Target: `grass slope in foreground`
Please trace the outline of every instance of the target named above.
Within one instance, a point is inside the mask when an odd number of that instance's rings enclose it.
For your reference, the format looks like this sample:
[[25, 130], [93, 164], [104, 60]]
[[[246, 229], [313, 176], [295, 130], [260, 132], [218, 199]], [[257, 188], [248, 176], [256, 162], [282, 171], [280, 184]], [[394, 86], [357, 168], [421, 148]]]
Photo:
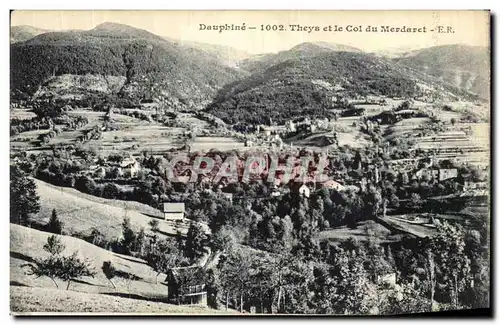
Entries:
[[42, 314], [55, 312], [68, 313], [103, 313], [135, 314], [139, 313], [143, 314], [166, 315], [203, 315], [226, 314], [236, 314], [236, 311], [220, 311], [197, 305], [189, 306], [177, 305], [117, 297], [106, 295], [84, 293], [43, 288], [15, 287], [11, 287], [10, 291], [11, 305], [11, 311], [14, 315], [19, 314]]

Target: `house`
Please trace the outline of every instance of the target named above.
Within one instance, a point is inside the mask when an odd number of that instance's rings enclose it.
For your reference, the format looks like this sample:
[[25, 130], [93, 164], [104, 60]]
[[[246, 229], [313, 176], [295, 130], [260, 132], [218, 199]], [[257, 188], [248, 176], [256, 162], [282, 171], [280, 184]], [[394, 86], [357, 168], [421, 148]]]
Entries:
[[346, 188], [341, 184], [333, 180], [329, 180], [325, 182], [324, 181], [323, 186], [324, 188], [331, 189], [338, 191], [344, 191]]
[[271, 196], [273, 197], [277, 197], [281, 196], [281, 192], [280, 192], [276, 190], [275, 190], [271, 192]]
[[452, 169], [448, 169], [426, 168], [422, 168], [415, 173], [415, 177], [414, 178], [419, 180], [426, 179], [432, 180], [433, 179], [437, 179], [441, 181], [458, 177], [458, 171], [456, 168]]
[[437, 178], [439, 175], [439, 170], [437, 169], [432, 169], [422, 168], [416, 172], [413, 178], [414, 179], [416, 179], [421, 180], [426, 178], [431, 180]]
[[139, 163], [133, 158], [127, 158], [122, 161], [120, 165], [121, 168], [125, 177], [129, 177], [132, 178], [137, 177], [137, 175], [140, 169]]
[[221, 192], [222, 197], [226, 199], [232, 204], [233, 202], [233, 193], [231, 193]]
[[171, 303], [182, 304], [200, 304], [207, 305], [206, 276], [206, 272], [201, 266], [189, 266], [187, 267], [177, 267], [169, 270], [166, 280], [168, 284], [168, 298]]
[[381, 284], [392, 286], [396, 285], [396, 273], [392, 272], [390, 273], [388, 273], [376, 276], [376, 283], [380, 285]]
[[103, 167], [98, 167], [94, 172], [94, 177], [99, 178], [105, 178], [106, 176], [106, 169]]
[[293, 121], [289, 120], [286, 123], [286, 127], [288, 132], [296, 132], [296, 127]]
[[185, 204], [183, 203], [163, 203], [163, 211], [164, 219], [167, 220], [183, 220], [185, 211]]
[[489, 188], [488, 182], [476, 182], [465, 180], [463, 183], [463, 189], [466, 190], [471, 190], [488, 189], [488, 186]]
[[299, 194], [305, 197], [309, 198], [310, 194], [310, 189], [307, 185], [303, 184], [299, 189]]
[[458, 177], [458, 170], [456, 169], [440, 169], [439, 172], [439, 181], [443, 181], [449, 179], [455, 178]]

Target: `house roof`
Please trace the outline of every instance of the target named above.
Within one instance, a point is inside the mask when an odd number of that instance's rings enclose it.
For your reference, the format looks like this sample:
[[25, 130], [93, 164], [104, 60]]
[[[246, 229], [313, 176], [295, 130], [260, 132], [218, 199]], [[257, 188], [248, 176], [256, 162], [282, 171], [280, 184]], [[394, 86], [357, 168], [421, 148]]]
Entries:
[[338, 187], [343, 188], [344, 186], [338, 182], [337, 182], [333, 180], [329, 180], [325, 182], [324, 181], [323, 186], [329, 188], [333, 188]]
[[205, 271], [202, 267], [197, 265], [192, 265], [194, 266], [177, 267], [170, 269], [167, 279], [168, 282], [174, 282], [178, 284], [187, 285], [196, 285], [205, 284]]
[[163, 203], [163, 212], [168, 213], [172, 213], [185, 212], [185, 204], [183, 203]]
[[124, 167], [122, 168], [129, 167], [137, 163], [137, 161], [133, 159], [127, 159], [123, 160], [120, 164], [120, 167]]

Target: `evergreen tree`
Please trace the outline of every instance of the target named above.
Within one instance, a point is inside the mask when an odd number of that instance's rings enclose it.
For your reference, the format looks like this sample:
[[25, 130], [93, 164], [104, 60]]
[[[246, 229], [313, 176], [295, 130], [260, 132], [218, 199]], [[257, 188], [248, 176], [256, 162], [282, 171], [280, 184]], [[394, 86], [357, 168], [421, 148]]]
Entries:
[[17, 166], [11, 166], [10, 173], [10, 222], [25, 225], [29, 224], [29, 218], [31, 214], [39, 213], [40, 208], [39, 197], [36, 192], [36, 185], [33, 180], [29, 179], [25, 173]]
[[136, 236], [131, 226], [130, 222], [130, 218], [126, 217], [125, 217], [122, 223], [122, 238], [120, 242], [120, 245], [123, 253], [128, 254], [130, 254], [134, 244], [136, 240]]
[[58, 218], [57, 213], [55, 209], [53, 209], [52, 212], [51, 216], [48, 223], [46, 227], [47, 231], [56, 234], [62, 234], [62, 223]]

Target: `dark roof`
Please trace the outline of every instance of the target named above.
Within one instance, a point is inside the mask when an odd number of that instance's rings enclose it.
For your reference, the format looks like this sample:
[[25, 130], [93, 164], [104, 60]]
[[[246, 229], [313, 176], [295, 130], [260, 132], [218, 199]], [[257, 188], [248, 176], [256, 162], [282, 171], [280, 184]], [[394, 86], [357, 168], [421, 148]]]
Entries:
[[206, 273], [204, 269], [200, 266], [189, 266], [185, 267], [178, 267], [170, 269], [166, 280], [170, 283], [176, 282], [179, 285], [189, 285], [189, 286], [205, 284]]

